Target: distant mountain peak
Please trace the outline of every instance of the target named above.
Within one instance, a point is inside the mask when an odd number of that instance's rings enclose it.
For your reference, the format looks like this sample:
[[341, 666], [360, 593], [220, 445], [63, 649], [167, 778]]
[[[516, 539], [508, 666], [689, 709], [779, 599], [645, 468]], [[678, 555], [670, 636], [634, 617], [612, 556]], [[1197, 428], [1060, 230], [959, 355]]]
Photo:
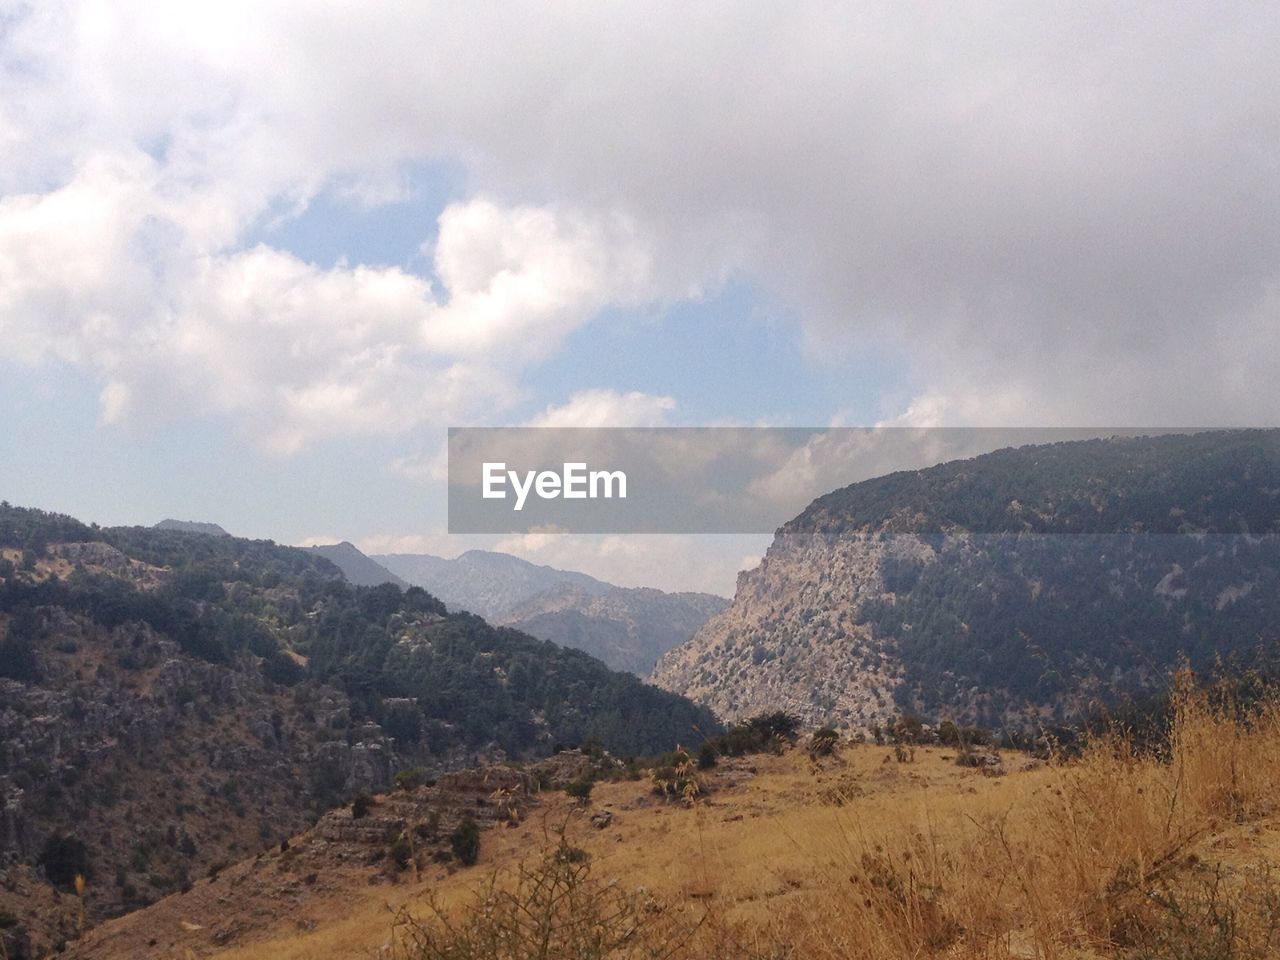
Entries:
[[193, 533], [197, 533], [216, 536], [231, 536], [228, 532], [216, 523], [180, 520], [167, 518], [154, 525], [154, 529]]
[[330, 561], [341, 570], [345, 578], [351, 583], [358, 586], [375, 586], [385, 583], [392, 583], [401, 588], [407, 588], [410, 584], [381, 564], [364, 554], [352, 543], [345, 540], [335, 544], [310, 546], [303, 549], [321, 556]]

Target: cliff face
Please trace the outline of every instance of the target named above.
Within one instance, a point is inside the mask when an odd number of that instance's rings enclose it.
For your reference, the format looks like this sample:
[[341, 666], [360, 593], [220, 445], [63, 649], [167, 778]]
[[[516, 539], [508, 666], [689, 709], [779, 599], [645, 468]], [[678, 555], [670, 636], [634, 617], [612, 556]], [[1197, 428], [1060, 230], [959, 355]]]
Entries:
[[1181, 662], [1209, 669], [1220, 656], [1273, 665], [1280, 610], [1280, 435], [1271, 430], [1074, 443], [1014, 450], [857, 484], [822, 498], [779, 532], [759, 569], [741, 574], [733, 604], [657, 664], [654, 682], [702, 701], [726, 719], [786, 708], [809, 721], [868, 726], [907, 710], [973, 722], [1022, 725], [1075, 718], [1100, 703], [1159, 689]]
[[797, 714], [809, 724], [836, 718], [857, 725], [868, 725], [891, 713], [900, 669], [894, 649], [857, 621], [860, 604], [882, 593], [881, 564], [886, 551], [905, 549], [867, 536], [831, 541], [809, 536], [777, 537], [758, 568], [740, 574], [733, 603], [699, 630], [690, 641], [662, 656], [653, 674], [654, 683], [709, 705], [721, 718], [738, 719], [779, 709]]

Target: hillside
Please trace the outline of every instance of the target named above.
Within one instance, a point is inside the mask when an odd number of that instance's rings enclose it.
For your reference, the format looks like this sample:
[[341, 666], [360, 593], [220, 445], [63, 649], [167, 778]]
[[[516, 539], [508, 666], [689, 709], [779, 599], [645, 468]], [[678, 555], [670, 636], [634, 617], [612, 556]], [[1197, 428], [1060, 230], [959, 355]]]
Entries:
[[511, 555], [492, 551], [470, 550], [451, 560], [424, 554], [400, 554], [376, 555], [371, 558], [408, 582], [426, 589], [455, 611], [465, 610], [493, 621], [499, 620], [515, 607], [550, 589], [567, 585], [575, 587], [588, 594], [605, 592], [610, 585], [582, 573], [535, 564]]
[[626, 670], [647, 677], [662, 654], [689, 639], [707, 620], [728, 606], [728, 600], [707, 593], [669, 593], [655, 589], [611, 587], [601, 593], [588, 592], [567, 583], [537, 594], [511, 609], [500, 619], [502, 623], [542, 639], [591, 653], [615, 669]]
[[1079, 717], [1096, 704], [1161, 688], [1184, 658], [1201, 667], [1218, 658], [1273, 659], [1280, 606], [1280, 431], [1237, 431], [1078, 442], [1019, 448], [858, 483], [820, 498], [779, 531], [761, 566], [740, 576], [733, 604], [657, 665], [655, 683], [690, 695], [729, 718], [785, 707], [814, 722], [828, 720], [869, 728], [903, 710], [988, 724], [1029, 726]]
[[[698, 775], [702, 790], [690, 804], [660, 800], [650, 779], [598, 782], [585, 806], [554, 790], [532, 792], [520, 772], [486, 773], [377, 798], [364, 821], [337, 810], [287, 846], [236, 864], [153, 907], [94, 930], [68, 954], [77, 960], [163, 960], [184, 955], [242, 960], [331, 960], [375, 956], [398, 960], [483, 960], [496, 956], [750, 960], [773, 957], [855, 960], [933, 956], [964, 960], [1219, 958], [1265, 960], [1280, 950], [1280, 816], [1273, 785], [1280, 772], [1280, 718], [1270, 701], [1244, 723], [1193, 693], [1178, 700], [1164, 757], [1145, 755], [1124, 739], [1109, 738], [1049, 762], [1016, 752], [968, 754], [935, 743], [849, 744], [817, 758], [801, 747], [721, 760]], [[448, 824], [468, 802], [485, 811], [477, 865], [466, 868], [441, 852], [432, 816]], [[421, 835], [421, 848], [396, 850], [395, 837]]]
[[[322, 810], [362, 790], [385, 788], [397, 771], [414, 766], [434, 775], [488, 758], [531, 757], [593, 737], [622, 756], [665, 749], [716, 723], [707, 711], [590, 658], [465, 614], [452, 614], [421, 588], [354, 587], [323, 557], [273, 543], [150, 528], [103, 528], [5, 503], [0, 506], [0, 777], [1, 827], [13, 886], [58, 899], [40, 874], [68, 894], [73, 873], [84, 873], [94, 886], [90, 922], [151, 902], [199, 877], [215, 863], [243, 855], [305, 827]], [[19, 896], [21, 923], [37, 943], [66, 936], [65, 917]], [[0, 908], [12, 910], [12, 897], [0, 890]]]
[[384, 555], [374, 560], [441, 599], [452, 610], [466, 610], [556, 644], [582, 650], [600, 659], [613, 668], [647, 677], [661, 654], [687, 640], [713, 615], [728, 605], [723, 598], [703, 593], [669, 593], [649, 588], [621, 588], [580, 573], [535, 564], [507, 554], [473, 549], [452, 560], [426, 555]]
[[310, 546], [302, 549], [325, 558], [337, 566], [347, 580], [358, 586], [377, 586], [384, 583], [391, 583], [402, 588], [407, 588], [410, 584], [361, 552], [351, 543], [344, 541], [337, 544]]

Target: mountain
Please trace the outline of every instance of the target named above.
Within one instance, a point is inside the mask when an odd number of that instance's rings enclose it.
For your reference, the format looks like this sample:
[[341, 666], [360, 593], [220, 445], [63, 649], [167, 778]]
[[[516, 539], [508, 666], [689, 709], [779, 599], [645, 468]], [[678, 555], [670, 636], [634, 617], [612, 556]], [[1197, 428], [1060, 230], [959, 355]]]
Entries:
[[[41, 913], [53, 925], [32, 935], [54, 944], [76, 912], [72, 882], [76, 873], [87, 877], [89, 920], [128, 911], [183, 887], [225, 859], [251, 854], [308, 825], [317, 813], [361, 791], [385, 788], [399, 769], [422, 768], [429, 777], [483, 760], [542, 756], [557, 746], [595, 740], [619, 756], [660, 752], [718, 726], [709, 711], [589, 657], [446, 608], [421, 588], [353, 586], [324, 556], [263, 541], [151, 528], [98, 528], [65, 516], [2, 504], [0, 510], [0, 836], [9, 883], [69, 908]], [[6, 887], [0, 884], [0, 910], [8, 909]]]
[[663, 656], [654, 673], [655, 683], [709, 705], [724, 719], [784, 708], [810, 719], [870, 727], [904, 711], [995, 725], [1028, 725], [1075, 718], [1101, 704], [1162, 689], [1181, 662], [1209, 670], [1219, 657], [1273, 666], [1280, 616], [1280, 431], [1219, 431], [1185, 435], [1105, 439], [1018, 448], [858, 483], [821, 497], [779, 531], [759, 568], [740, 574], [734, 601], [684, 645]]
[[452, 560], [426, 555], [386, 555], [373, 558], [385, 567], [440, 598], [451, 610], [468, 610], [541, 639], [588, 652], [613, 668], [647, 676], [661, 654], [690, 638], [701, 625], [727, 605], [725, 598], [699, 593], [669, 593], [649, 588], [621, 588], [580, 573], [536, 564], [504, 553], [472, 550]]
[[156, 524], [154, 528], [160, 530], [196, 533], [218, 536], [230, 536], [227, 532], [217, 524], [208, 522], [186, 521], [171, 519], [165, 519]]
[[511, 555], [492, 551], [471, 550], [454, 559], [447, 559], [429, 555], [403, 554], [377, 555], [371, 558], [408, 582], [426, 589], [441, 600], [452, 610], [466, 610], [491, 620], [501, 619], [518, 605], [543, 592], [562, 585], [575, 586], [587, 594], [597, 594], [608, 590], [610, 585], [584, 574], [535, 564]]
[[339, 568], [346, 579], [353, 584], [360, 586], [375, 586], [385, 583], [391, 583], [402, 588], [408, 588], [408, 583], [360, 551], [351, 543], [344, 541], [337, 544], [312, 546], [303, 549], [327, 559]]
[[588, 592], [573, 584], [562, 584], [534, 596], [511, 609], [501, 618], [501, 622], [541, 639], [587, 651], [612, 667], [647, 676], [661, 655], [690, 638], [709, 619], [729, 605], [728, 599], [704, 593], [667, 593], [656, 589], [610, 587], [601, 593]]

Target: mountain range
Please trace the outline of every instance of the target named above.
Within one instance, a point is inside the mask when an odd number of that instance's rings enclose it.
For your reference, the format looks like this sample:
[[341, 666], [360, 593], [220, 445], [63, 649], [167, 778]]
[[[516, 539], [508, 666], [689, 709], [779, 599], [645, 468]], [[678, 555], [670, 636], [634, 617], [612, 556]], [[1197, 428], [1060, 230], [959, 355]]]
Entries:
[[470, 550], [452, 559], [423, 554], [400, 554], [374, 555], [373, 559], [404, 580], [429, 590], [451, 609], [466, 610], [491, 620], [500, 620], [521, 604], [548, 590], [566, 585], [574, 586], [585, 596], [598, 595], [612, 586], [586, 574], [536, 564], [508, 554], [481, 550]]
[[902, 712], [1001, 726], [1031, 727], [1079, 718], [1108, 704], [1166, 689], [1172, 673], [1184, 663], [1207, 672], [1222, 658], [1273, 670], [1280, 622], [1280, 431], [1252, 430], [1104, 439], [1023, 447], [857, 483], [819, 498], [779, 530], [760, 567], [740, 574], [733, 603], [657, 664], [654, 682], [708, 705], [726, 720], [784, 708], [812, 721], [866, 728], [886, 724]]
[[[454, 613], [419, 587], [355, 586], [320, 554], [267, 542], [172, 529], [89, 526], [71, 517], [2, 504], [0, 514], [0, 832], [8, 886], [0, 885], [0, 911], [33, 909], [31, 890], [49, 890], [41, 876], [74, 898], [73, 877], [81, 873], [93, 885], [90, 920], [133, 909], [181, 888], [217, 864], [273, 844], [311, 823], [318, 814], [364, 790], [387, 789], [398, 771], [414, 767], [432, 776], [478, 762], [544, 756], [560, 745], [590, 742], [622, 756], [665, 751], [719, 726], [711, 712], [592, 658], [462, 612]], [[65, 937], [76, 912], [34, 910], [32, 924], [54, 923], [49, 942]]]
[[390, 554], [371, 558], [391, 572], [439, 597], [452, 610], [469, 610], [494, 623], [505, 625], [553, 643], [586, 651], [615, 668], [647, 676], [662, 653], [689, 639], [700, 626], [729, 604], [725, 598], [703, 593], [670, 593], [654, 589], [618, 587], [581, 573], [540, 565], [503, 553], [473, 549], [452, 560], [428, 555]]

